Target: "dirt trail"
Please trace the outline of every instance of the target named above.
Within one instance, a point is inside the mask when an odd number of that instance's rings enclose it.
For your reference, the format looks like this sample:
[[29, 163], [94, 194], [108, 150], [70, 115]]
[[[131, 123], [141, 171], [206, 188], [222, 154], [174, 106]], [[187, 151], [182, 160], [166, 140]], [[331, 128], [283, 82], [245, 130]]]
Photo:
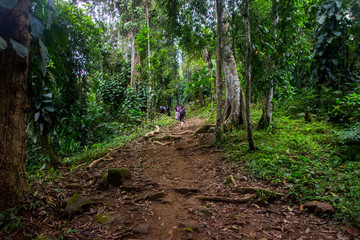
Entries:
[[[253, 182], [246, 176], [222, 160], [223, 153], [219, 149], [207, 147], [213, 138], [213, 133], [195, 134], [190, 133], [203, 124], [202, 119], [189, 119], [182, 131], [178, 126], [172, 129], [161, 129], [160, 135], [170, 135], [181, 138], [172, 142], [163, 141], [166, 146], [143, 139], [134, 141], [112, 153], [113, 160], [99, 162], [97, 166], [87, 171], [83, 170], [63, 176], [63, 181], [75, 183], [79, 183], [82, 187], [81, 193], [92, 199], [93, 203], [88, 211], [72, 218], [66, 218], [53, 215], [42, 221], [41, 226], [34, 222], [34, 227], [41, 233], [45, 232], [50, 236], [64, 229], [77, 229], [77, 232], [66, 234], [68, 239], [174, 239], [264, 239], [351, 239], [351, 235], [343, 231], [339, 225], [333, 225], [326, 220], [312, 216], [300, 211], [299, 206], [279, 200], [266, 204], [262, 204], [258, 202], [250, 202], [242, 204], [203, 202], [194, 196], [201, 195], [219, 195], [232, 198], [236, 195], [231, 192], [231, 186], [225, 182], [226, 177], [230, 175], [234, 176], [239, 186], [253, 186], [269, 188], [265, 183]], [[106, 190], [99, 190], [99, 183], [101, 178], [110, 167], [125, 167], [131, 169], [133, 176], [132, 182], [118, 188], [112, 187]], [[111, 213], [111, 219], [105, 224], [96, 223], [95, 218], [102, 213]], [[64, 198], [76, 193], [80, 189], [70, 189], [62, 193]], [[54, 188], [53, 192], [58, 198], [62, 197]]]

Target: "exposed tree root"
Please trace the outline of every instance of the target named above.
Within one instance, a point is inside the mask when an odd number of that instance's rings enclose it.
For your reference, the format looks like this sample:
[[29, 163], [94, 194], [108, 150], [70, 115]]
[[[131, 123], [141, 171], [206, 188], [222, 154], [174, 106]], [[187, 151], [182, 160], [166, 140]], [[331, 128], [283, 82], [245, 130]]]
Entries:
[[153, 141], [153, 143], [158, 144], [164, 146], [170, 145], [172, 143], [170, 142], [163, 143], [158, 141]]
[[257, 198], [257, 194], [253, 194], [240, 198], [230, 198], [218, 196], [195, 196], [195, 198], [205, 201], [219, 202], [230, 203], [241, 204], [246, 203]]
[[195, 131], [194, 134], [205, 133], [209, 132], [216, 127], [216, 125], [210, 124], [206, 124], [202, 126]]
[[185, 130], [185, 131], [177, 133], [171, 133], [174, 135], [180, 135], [189, 134], [187, 133], [192, 134], [195, 132], [190, 130]]
[[92, 168], [99, 162], [103, 160], [106, 161], [112, 160], [114, 159], [110, 156], [114, 151], [119, 149], [123, 147], [123, 145], [117, 147], [116, 148], [110, 149], [108, 153], [105, 156], [105, 157], [100, 158], [93, 161], [87, 168], [87, 169], [91, 169]]
[[176, 141], [181, 139], [181, 137], [177, 136], [169, 135], [167, 135], [165, 136], [153, 138], [150, 140], [155, 141]]
[[149, 138], [155, 136], [155, 134], [156, 134], [160, 133], [160, 129], [158, 125], [156, 125], [156, 130], [150, 132], [146, 134], [145, 133], [145, 138]]
[[257, 194], [258, 196], [262, 195], [265, 195], [269, 197], [284, 197], [284, 195], [274, 191], [267, 189], [252, 187], [238, 187], [236, 188], [232, 191], [236, 193], [251, 194]]
[[201, 192], [201, 190], [193, 188], [174, 188], [173, 190], [178, 193], [186, 195], [191, 195], [189, 194], [197, 193]]

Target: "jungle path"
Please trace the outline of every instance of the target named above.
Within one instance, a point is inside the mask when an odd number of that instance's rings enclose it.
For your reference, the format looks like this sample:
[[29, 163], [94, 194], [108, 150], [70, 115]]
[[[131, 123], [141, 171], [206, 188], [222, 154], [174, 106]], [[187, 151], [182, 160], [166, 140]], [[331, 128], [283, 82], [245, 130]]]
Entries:
[[[161, 129], [157, 135], [158, 141], [152, 141], [144, 138], [133, 141], [112, 152], [110, 160], [99, 161], [97, 165], [87, 170], [80, 170], [63, 177], [70, 183], [77, 183], [83, 187], [81, 193], [90, 198], [93, 202], [87, 211], [70, 219], [63, 220], [49, 219], [43, 221], [43, 229], [38, 230], [50, 234], [61, 229], [77, 229], [77, 232], [67, 234], [68, 239], [135, 239], [162, 240], [171, 239], [175, 240], [184, 239], [257, 239], [261, 240], [278, 239], [351, 239], [351, 235], [345, 232], [340, 225], [333, 225], [327, 220], [310, 215], [300, 210], [300, 206], [280, 198], [265, 204], [254, 199], [243, 204], [222, 202], [204, 201], [197, 196], [220, 196], [226, 199], [236, 199], [244, 197], [232, 191], [233, 183], [224, 180], [233, 175], [237, 187], [255, 187], [272, 189], [263, 182], [254, 182], [248, 177], [222, 159], [224, 155], [221, 150], [209, 145], [213, 139], [213, 133], [192, 134], [197, 129], [204, 124], [202, 119], [188, 119], [182, 131], [179, 124], [172, 129]], [[132, 180], [119, 187], [112, 186], [104, 190], [99, 190], [99, 183], [101, 178], [108, 169], [114, 167], [129, 168], [132, 173]], [[64, 194], [68, 197], [80, 191], [77, 189], [69, 189]], [[107, 216], [103, 223], [96, 222], [99, 216]], [[162, 135], [173, 137], [160, 140]]]

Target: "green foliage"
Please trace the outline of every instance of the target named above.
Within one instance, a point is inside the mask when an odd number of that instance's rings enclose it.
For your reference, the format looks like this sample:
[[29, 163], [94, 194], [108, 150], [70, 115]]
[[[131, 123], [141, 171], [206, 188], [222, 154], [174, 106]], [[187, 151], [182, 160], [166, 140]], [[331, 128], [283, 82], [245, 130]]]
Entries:
[[[312, 200], [324, 201], [332, 203], [337, 210], [335, 218], [339, 220], [346, 218], [356, 223], [360, 223], [360, 209], [358, 205], [358, 196], [360, 193], [360, 166], [359, 161], [353, 161], [349, 162], [345, 159], [340, 158], [336, 147], [338, 146], [337, 137], [337, 131], [334, 125], [323, 122], [313, 121], [312, 123], [308, 123], [303, 120], [294, 120], [290, 118], [282, 116], [276, 117], [271, 127], [263, 131], [259, 131], [254, 132], [254, 138], [257, 143], [258, 151], [251, 153], [247, 151], [246, 140], [246, 132], [242, 130], [227, 133], [224, 135], [226, 142], [224, 146], [230, 154], [229, 161], [236, 162], [251, 173], [254, 179], [270, 179], [276, 185], [282, 185], [288, 189], [288, 196], [301, 203]], [[260, 112], [258, 111], [254, 111], [254, 118], [259, 118]]]
[[20, 230], [22, 227], [22, 216], [18, 216], [18, 209], [14, 208], [11, 208], [4, 211], [5, 212], [0, 212], [0, 228], [4, 230], [5, 232], [9, 234], [16, 231]]
[[354, 93], [350, 93], [341, 98], [336, 99], [336, 105], [334, 106], [333, 113], [341, 122], [346, 122], [350, 123], [359, 122], [360, 120], [360, 88], [357, 88]]

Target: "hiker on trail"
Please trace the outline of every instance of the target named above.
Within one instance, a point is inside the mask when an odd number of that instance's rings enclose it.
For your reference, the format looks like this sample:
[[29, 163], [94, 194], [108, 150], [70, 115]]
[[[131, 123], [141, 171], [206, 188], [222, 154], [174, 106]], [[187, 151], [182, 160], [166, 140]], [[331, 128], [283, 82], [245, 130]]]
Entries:
[[185, 108], [183, 105], [179, 111], [179, 119], [181, 123], [181, 129], [183, 129], [183, 126], [186, 119], [186, 113]]
[[160, 106], [160, 113], [165, 114], [165, 107], [164, 106]]
[[179, 115], [180, 107], [176, 106], [175, 107], [175, 120], [179, 120]]

